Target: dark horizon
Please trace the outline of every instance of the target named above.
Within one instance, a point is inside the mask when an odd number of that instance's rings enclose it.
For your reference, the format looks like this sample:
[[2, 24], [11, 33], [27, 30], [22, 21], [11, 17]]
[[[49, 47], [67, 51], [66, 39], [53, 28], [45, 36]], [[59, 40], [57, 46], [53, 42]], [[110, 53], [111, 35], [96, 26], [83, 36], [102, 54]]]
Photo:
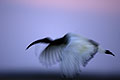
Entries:
[[13, 79], [11, 80], [18, 79], [22, 79], [20, 80], [24, 79], [35, 80], [35, 79], [40, 80], [72, 80], [70, 79], [75, 80], [82, 80], [80, 79], [85, 80], [119, 80], [120, 78], [120, 74], [114, 75], [103, 75], [89, 74], [82, 74], [78, 76], [72, 77], [74, 78], [66, 77], [64, 75], [64, 78], [61, 74], [57, 73], [45, 73], [41, 72], [43, 73], [37, 72], [22, 72], [20, 73], [14, 72], [12, 73], [3, 73], [5, 74], [1, 73], [3, 74], [0, 73], [0, 79], [3, 80], [1, 79], [6, 80], [8, 80]]

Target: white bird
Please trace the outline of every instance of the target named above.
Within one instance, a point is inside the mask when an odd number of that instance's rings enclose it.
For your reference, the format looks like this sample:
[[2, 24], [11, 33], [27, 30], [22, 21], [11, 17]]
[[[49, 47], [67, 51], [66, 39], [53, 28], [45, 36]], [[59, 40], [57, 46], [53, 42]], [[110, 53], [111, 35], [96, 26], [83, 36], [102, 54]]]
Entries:
[[92, 59], [97, 52], [101, 53], [108, 54], [115, 56], [113, 53], [108, 50], [101, 48], [99, 44], [96, 42], [90, 39], [88, 39], [79, 35], [78, 35], [71, 33], [67, 33], [66, 35], [61, 38], [53, 40], [49, 38], [48, 37], [43, 39], [37, 40], [30, 44], [26, 49], [26, 50], [32, 46], [33, 45], [40, 43], [44, 43], [49, 44], [42, 52], [40, 55], [39, 60], [40, 58], [41, 63], [44, 63], [46, 65], [52, 65], [58, 62], [60, 63], [61, 70], [63, 74], [64, 75], [68, 77], [71, 77], [77, 75], [75, 74], [80, 74], [80, 66], [84, 66], [85, 67], [88, 62]]

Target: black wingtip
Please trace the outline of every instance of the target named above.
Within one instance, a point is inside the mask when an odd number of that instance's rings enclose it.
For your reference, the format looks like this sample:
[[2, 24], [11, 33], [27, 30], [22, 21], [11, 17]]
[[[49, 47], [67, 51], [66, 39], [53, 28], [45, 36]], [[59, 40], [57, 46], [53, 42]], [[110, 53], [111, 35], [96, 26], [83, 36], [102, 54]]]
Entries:
[[104, 52], [107, 54], [111, 54], [109, 55], [115, 56], [111, 51], [107, 50]]

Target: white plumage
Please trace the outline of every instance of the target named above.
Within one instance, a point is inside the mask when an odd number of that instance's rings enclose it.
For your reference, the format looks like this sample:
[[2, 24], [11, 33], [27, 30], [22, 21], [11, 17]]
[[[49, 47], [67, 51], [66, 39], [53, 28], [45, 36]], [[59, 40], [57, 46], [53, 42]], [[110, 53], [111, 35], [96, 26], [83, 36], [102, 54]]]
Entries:
[[27, 49], [33, 45], [39, 43], [48, 43], [49, 45], [44, 49], [40, 55], [39, 60], [40, 58], [40, 62], [46, 65], [52, 65], [58, 62], [60, 63], [61, 70], [64, 75], [68, 77], [71, 77], [76, 75], [80, 73], [80, 66], [84, 66], [85, 67], [88, 62], [98, 51], [103, 53], [110, 54], [114, 56], [114, 54], [112, 54], [109, 50], [105, 50], [101, 48], [100, 48], [99, 44], [94, 41], [83, 37], [75, 34], [69, 33], [67, 34], [63, 37], [55, 40], [51, 40], [50, 38], [46, 38], [38, 40], [30, 44], [27, 48]]
[[86, 66], [87, 62], [94, 56], [91, 55], [94, 55], [96, 53], [97, 49], [97, 47], [96, 47], [88, 41], [89, 40], [85, 38], [77, 35], [72, 34], [68, 34], [70, 38], [70, 42], [69, 43], [64, 49], [62, 54], [61, 69], [64, 74], [69, 77], [72, 76], [73, 76], [80, 73], [80, 65], [85, 66]]

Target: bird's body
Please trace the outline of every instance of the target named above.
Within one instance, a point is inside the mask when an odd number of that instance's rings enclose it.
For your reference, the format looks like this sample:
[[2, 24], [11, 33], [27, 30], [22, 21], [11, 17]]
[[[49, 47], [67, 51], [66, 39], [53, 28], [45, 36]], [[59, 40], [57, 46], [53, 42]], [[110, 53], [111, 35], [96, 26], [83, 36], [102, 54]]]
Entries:
[[93, 58], [93, 57], [96, 53], [101, 51], [103, 53], [110, 54], [114, 56], [114, 54], [113, 54], [108, 50], [107, 50], [100, 48], [100, 47], [98, 43], [94, 41], [83, 37], [75, 34], [69, 33], [67, 34], [61, 38], [54, 40], [52, 40], [48, 38], [41, 39], [34, 42], [30, 44], [27, 48], [27, 49], [33, 45], [39, 43], [48, 43], [49, 45], [44, 49], [40, 55], [39, 60], [40, 58], [41, 63], [44, 63], [46, 65], [50, 65], [54, 64], [58, 62], [60, 63], [62, 73], [66, 76], [70, 77], [80, 73], [80, 66], [84, 66], [85, 67], [89, 60]]

